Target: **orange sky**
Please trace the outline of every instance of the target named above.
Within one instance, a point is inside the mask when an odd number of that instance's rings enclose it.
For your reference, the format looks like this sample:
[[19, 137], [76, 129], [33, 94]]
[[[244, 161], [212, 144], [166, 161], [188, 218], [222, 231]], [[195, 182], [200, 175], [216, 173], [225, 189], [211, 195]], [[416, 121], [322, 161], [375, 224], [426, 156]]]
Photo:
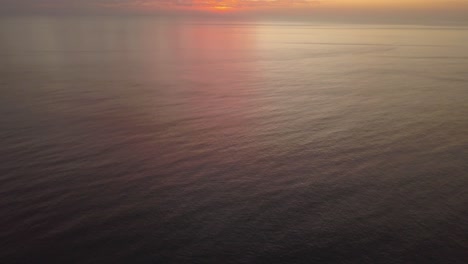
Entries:
[[134, 7], [150, 9], [156, 9], [164, 6], [194, 8], [203, 7], [211, 8], [218, 7], [224, 7], [240, 9], [243, 8], [263, 9], [276, 8], [323, 8], [346, 9], [351, 10], [355, 9], [396, 10], [427, 10], [468, 8], [468, 0], [176, 0], [172, 1], [154, 0], [139, 1], [135, 0], [128, 0], [128, 5]]
[[303, 10], [313, 9], [356, 10], [379, 10], [383, 11], [394, 10], [432, 10], [436, 11], [451, 10], [468, 10], [468, 0], [0, 0], [1, 9], [6, 10], [27, 10], [31, 11], [44, 10], [65, 10], [70, 11], [83, 10], [106, 11], [138, 11], [149, 12], [154, 11], [183, 9], [188, 10], [207, 10], [230, 11], [234, 12], [244, 10], [267, 10], [271, 9], [282, 10], [298, 9]]
[[468, 7], [468, 0], [331, 0], [329, 1], [323, 2], [325, 5], [340, 8], [359, 8], [382, 9], [390, 8], [393, 9], [426, 9], [447, 8], [451, 8]]

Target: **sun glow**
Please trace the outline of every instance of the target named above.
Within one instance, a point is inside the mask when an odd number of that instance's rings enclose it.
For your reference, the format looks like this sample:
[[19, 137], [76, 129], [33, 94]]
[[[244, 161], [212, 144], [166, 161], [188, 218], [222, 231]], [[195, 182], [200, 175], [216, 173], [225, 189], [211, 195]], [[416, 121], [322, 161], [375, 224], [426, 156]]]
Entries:
[[213, 8], [221, 10], [229, 9], [232, 7], [224, 6], [216, 6]]
[[232, 9], [234, 7], [226, 6], [214, 6], [213, 9], [217, 11], [227, 11]]

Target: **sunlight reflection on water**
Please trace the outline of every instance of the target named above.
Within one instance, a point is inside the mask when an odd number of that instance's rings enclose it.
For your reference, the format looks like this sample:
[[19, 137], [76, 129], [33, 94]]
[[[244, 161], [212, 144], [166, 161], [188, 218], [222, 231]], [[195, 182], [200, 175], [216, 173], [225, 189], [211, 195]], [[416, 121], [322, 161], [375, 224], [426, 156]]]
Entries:
[[466, 207], [468, 126], [466, 30], [438, 28], [288, 24], [257, 22], [174, 21], [146, 18], [13, 18], [0, 25], [0, 76], [2, 127], [0, 210], [1, 239], [8, 242], [0, 254], [9, 263], [22, 262], [99, 263], [117, 262], [150, 263], [416, 263], [461, 263], [465, 261]]

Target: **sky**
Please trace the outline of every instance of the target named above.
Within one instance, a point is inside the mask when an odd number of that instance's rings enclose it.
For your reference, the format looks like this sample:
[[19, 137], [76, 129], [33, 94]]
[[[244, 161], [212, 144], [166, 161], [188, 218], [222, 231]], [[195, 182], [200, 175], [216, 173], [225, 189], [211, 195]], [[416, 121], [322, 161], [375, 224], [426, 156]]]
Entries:
[[26, 13], [40, 14], [45, 13], [132, 13], [157, 13], [161, 14], [194, 13], [201, 12], [223, 14], [270, 14], [294, 16], [307, 16], [344, 18], [348, 17], [363, 18], [377, 18], [390, 17], [396, 20], [412, 18], [430, 18], [442, 20], [465, 20], [468, 16], [468, 0], [0, 0], [0, 12], [5, 14]]

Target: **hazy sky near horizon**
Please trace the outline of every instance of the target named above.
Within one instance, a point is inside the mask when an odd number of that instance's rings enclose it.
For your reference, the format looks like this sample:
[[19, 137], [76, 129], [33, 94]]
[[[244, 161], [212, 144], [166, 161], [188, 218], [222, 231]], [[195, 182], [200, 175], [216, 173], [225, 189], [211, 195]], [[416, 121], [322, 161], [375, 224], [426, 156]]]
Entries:
[[240, 13], [259, 13], [272, 12], [278, 14], [284, 13], [290, 15], [312, 12], [326, 16], [345, 17], [351, 14], [357, 17], [362, 16], [374, 16], [385, 15], [398, 17], [424, 17], [429, 18], [442, 16], [446, 18], [464, 20], [468, 15], [468, 0], [78, 0], [0, 0], [1, 13], [8, 13], [12, 14], [19, 13], [81, 13], [85, 12], [100, 13], [144, 13], [159, 12], [176, 13], [180, 11], [187, 12], [193, 11]]

